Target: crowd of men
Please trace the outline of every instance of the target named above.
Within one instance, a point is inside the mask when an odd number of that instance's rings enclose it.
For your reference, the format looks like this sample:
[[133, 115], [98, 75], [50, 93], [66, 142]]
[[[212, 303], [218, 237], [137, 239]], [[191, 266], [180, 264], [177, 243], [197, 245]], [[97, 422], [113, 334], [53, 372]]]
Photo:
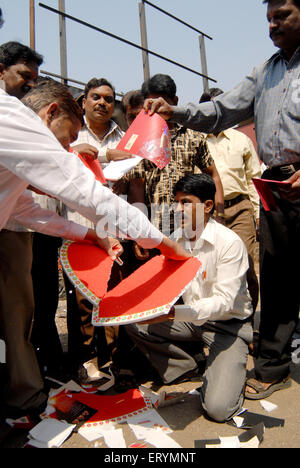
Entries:
[[[125, 126], [114, 119], [116, 97], [113, 85], [106, 78], [91, 78], [81, 96], [74, 98], [66, 87], [50, 79], [38, 78], [38, 70], [43, 61], [42, 56], [22, 44], [11, 42], [0, 45], [0, 336], [6, 347], [5, 375], [1, 369], [1, 417], [17, 417], [28, 414], [40, 414], [47, 403], [46, 375], [61, 379], [71, 377], [81, 382], [89, 382], [85, 364], [93, 359], [99, 368], [109, 361], [116, 380], [116, 391], [124, 391], [150, 376], [165, 384], [173, 384], [202, 374], [201, 401], [207, 416], [218, 422], [228, 421], [241, 409], [244, 398], [263, 399], [276, 391], [290, 387], [291, 340], [298, 323], [300, 299], [297, 276], [291, 267], [291, 259], [299, 260], [300, 206], [300, 104], [295, 92], [300, 66], [300, 0], [266, 0], [271, 39], [278, 51], [230, 92], [212, 89], [197, 98], [198, 104], [180, 107], [176, 84], [169, 75], [157, 74], [141, 84], [140, 90], [131, 90], [121, 99]], [[170, 259], [184, 261], [194, 255], [201, 261], [201, 274], [197, 275], [169, 314], [146, 322], [118, 327], [93, 327], [92, 322], [92, 304], [64, 277], [67, 303], [68, 353], [64, 354], [55, 322], [59, 296], [58, 256], [61, 243], [66, 239], [94, 242], [114, 259], [122, 257], [123, 267], [115, 262], [108, 288], [112, 288], [143, 264], [161, 253]], [[171, 145], [171, 160], [163, 170], [146, 159], [138, 161], [135, 156], [116, 149], [124, 134], [139, 112], [159, 113], [168, 123]], [[77, 155], [88, 160], [98, 160], [104, 172], [111, 162], [128, 160], [133, 165], [122, 178], [101, 184]], [[260, 203], [252, 179], [259, 178], [290, 182], [289, 191], [272, 190], [277, 210], [266, 211]], [[115, 216], [119, 236], [100, 236], [95, 227], [108, 211]], [[233, 127], [248, 119], [254, 119], [258, 152], [249, 138]], [[257, 346], [253, 344], [254, 319], [259, 299], [259, 282], [261, 308]], [[255, 378], [245, 380], [249, 351], [254, 355]], [[259, 238], [259, 276], [255, 270], [255, 252]]]

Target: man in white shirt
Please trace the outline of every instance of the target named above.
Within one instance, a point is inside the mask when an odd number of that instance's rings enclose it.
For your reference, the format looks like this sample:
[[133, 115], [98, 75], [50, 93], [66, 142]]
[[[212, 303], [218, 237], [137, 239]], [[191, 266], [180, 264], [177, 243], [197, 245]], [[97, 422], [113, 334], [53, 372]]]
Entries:
[[[197, 359], [186, 350], [193, 344], [198, 344], [199, 354], [205, 344], [209, 349], [201, 392], [203, 407], [208, 416], [219, 422], [229, 420], [242, 406], [249, 344], [252, 338], [252, 327], [251, 322], [252, 308], [247, 286], [246, 274], [248, 269], [248, 256], [244, 243], [235, 233], [211, 218], [214, 208], [215, 185], [211, 177], [205, 174], [183, 176], [174, 187], [174, 193], [179, 212], [183, 213], [182, 230], [177, 231], [182, 245], [202, 262], [201, 269], [182, 296], [184, 305], [174, 307], [169, 314], [141, 325], [129, 325], [125, 328], [131, 338], [145, 355], [159, 374], [164, 384], [175, 383], [198, 368]], [[204, 223], [200, 224], [197, 220], [197, 213], [200, 207], [204, 210]]]
[[[77, 137], [81, 124], [78, 112], [79, 108], [73, 98], [69, 99], [65, 107], [60, 100], [60, 91], [51, 105], [44, 105], [43, 94], [36, 88], [26, 96], [26, 102], [32, 109], [27, 108], [17, 99], [8, 95], [4, 90], [4, 83], [0, 80], [0, 231], [10, 217], [36, 231], [76, 240], [88, 239], [98, 241], [94, 231], [61, 218], [51, 211], [45, 211], [35, 204], [30, 194], [24, 190], [30, 185], [47, 194], [56, 197], [91, 220], [94, 224], [111, 214], [115, 221], [115, 227], [118, 235], [136, 239], [143, 247], [160, 248], [168, 255], [180, 253], [186, 256], [182, 249], [174, 251], [175, 243], [165, 238], [148, 220], [139, 210], [133, 208], [95, 180], [93, 173], [85, 167], [78, 157], [67, 152], [62, 148], [67, 148]], [[8, 393], [8, 404], [18, 410], [27, 411], [38, 407], [45, 402], [46, 396], [41, 392], [43, 383], [38, 372], [35, 379], [28, 379], [26, 367], [18, 366], [18, 361], [10, 358], [14, 343], [23, 343], [20, 347], [20, 362], [24, 362], [25, 354], [30, 346], [29, 340], [32, 316], [31, 311], [18, 330], [26, 329], [28, 333], [12, 333], [16, 320], [11, 316], [8, 322], [6, 312], [16, 310], [14, 300], [22, 301], [15, 293], [9, 294], [7, 279], [11, 273], [27, 278], [27, 290], [30, 297], [32, 286], [29, 280], [31, 267], [30, 259], [31, 247], [29, 242], [24, 245], [19, 245], [19, 264], [11, 265], [4, 240], [6, 233], [2, 231], [0, 246], [1, 269], [0, 286], [0, 309], [3, 313], [0, 322], [0, 335], [10, 335], [10, 341], [7, 345], [7, 363], [14, 368], [13, 378], [9, 379], [15, 390]], [[23, 387], [24, 378], [28, 385]]]
[[115, 90], [111, 83], [104, 78], [93, 78], [87, 84], [84, 91], [84, 97], [82, 101], [82, 105], [84, 112], [85, 125], [80, 131], [77, 139], [72, 146], [74, 150], [81, 154], [88, 154], [95, 158], [97, 157], [103, 169], [112, 161], [127, 159], [132, 157], [129, 153], [121, 151], [115, 149], [118, 144], [124, 135], [124, 133], [118, 125], [112, 118], [115, 107]]

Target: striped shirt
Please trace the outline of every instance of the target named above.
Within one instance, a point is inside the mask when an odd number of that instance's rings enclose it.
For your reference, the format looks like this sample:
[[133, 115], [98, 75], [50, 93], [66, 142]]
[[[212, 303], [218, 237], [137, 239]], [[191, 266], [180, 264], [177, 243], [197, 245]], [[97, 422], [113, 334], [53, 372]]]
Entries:
[[213, 101], [196, 105], [191, 104], [186, 107], [174, 107], [173, 120], [190, 128], [208, 133], [218, 133], [254, 116], [259, 158], [270, 168], [300, 162], [300, 48], [298, 48], [289, 62], [284, 57], [281, 51], [277, 52], [263, 64], [255, 68], [251, 74], [232, 90], [217, 97]]
[[201, 172], [211, 166], [214, 162], [210, 154], [204, 135], [178, 125], [170, 131], [171, 135], [172, 157], [168, 165], [162, 170], [147, 160], [143, 160], [138, 166], [125, 176], [125, 179], [130, 180], [136, 178], [141, 178], [145, 179], [145, 201], [152, 223], [166, 235], [170, 235], [174, 229], [174, 223], [172, 207], [174, 203], [173, 188], [180, 178], [189, 173]]

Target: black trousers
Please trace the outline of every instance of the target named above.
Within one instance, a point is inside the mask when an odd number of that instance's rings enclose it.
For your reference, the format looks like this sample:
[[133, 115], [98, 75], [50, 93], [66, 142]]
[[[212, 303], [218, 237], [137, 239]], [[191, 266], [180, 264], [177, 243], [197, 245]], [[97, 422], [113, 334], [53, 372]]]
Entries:
[[[287, 377], [290, 371], [292, 337], [298, 321], [300, 301], [300, 276], [299, 272], [300, 252], [300, 199], [291, 201], [280, 195], [277, 191], [273, 191], [278, 210], [267, 212], [261, 207], [260, 220], [260, 278], [261, 300], [261, 318], [258, 357], [255, 362], [256, 377], [263, 382], [269, 382]], [[274, 180], [274, 171], [268, 169], [261, 178]], [[283, 180], [288, 177], [277, 176], [275, 180]]]

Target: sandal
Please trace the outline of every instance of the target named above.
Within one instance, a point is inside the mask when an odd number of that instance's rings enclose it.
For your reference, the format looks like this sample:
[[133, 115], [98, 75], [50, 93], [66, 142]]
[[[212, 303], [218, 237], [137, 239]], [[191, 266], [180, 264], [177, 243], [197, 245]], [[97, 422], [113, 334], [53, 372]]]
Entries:
[[275, 392], [281, 390], [286, 389], [291, 387], [291, 381], [289, 377], [288, 377], [280, 381], [275, 382], [271, 384], [269, 388], [265, 389], [262, 384], [258, 381], [254, 379], [248, 379], [246, 383], [246, 387], [247, 386], [254, 389], [257, 393], [252, 393], [245, 391], [245, 398], [251, 400], [259, 400], [267, 398]]

